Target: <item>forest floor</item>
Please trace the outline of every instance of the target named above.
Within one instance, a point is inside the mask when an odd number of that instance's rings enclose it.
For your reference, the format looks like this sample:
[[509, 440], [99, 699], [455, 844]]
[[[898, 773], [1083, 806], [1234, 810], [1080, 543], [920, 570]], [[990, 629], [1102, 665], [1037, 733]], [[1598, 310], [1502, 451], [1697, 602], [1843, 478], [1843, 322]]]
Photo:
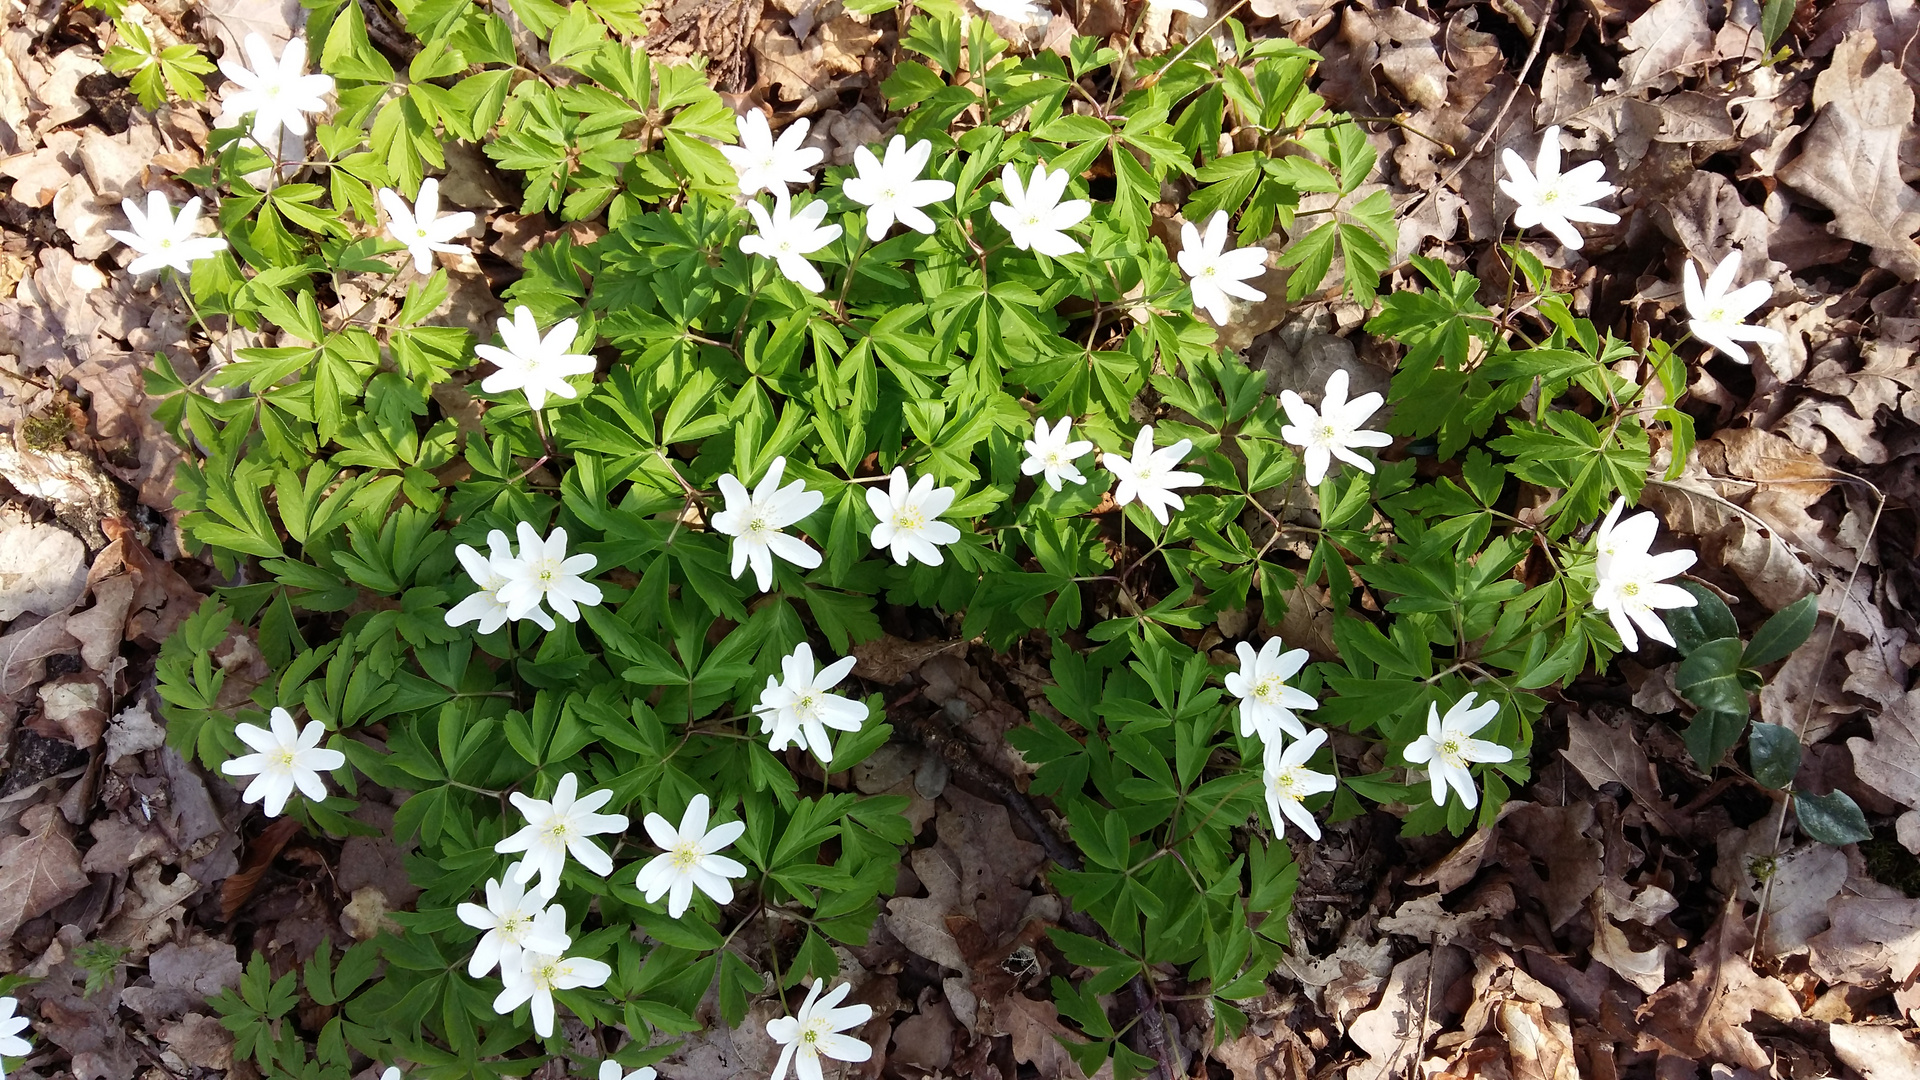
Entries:
[[[1695, 571], [1749, 627], [1810, 591], [1820, 594], [1819, 627], [1759, 696], [1759, 717], [1799, 732], [1807, 748], [1797, 787], [1848, 792], [1876, 826], [1872, 841], [1840, 848], [1798, 841], [1781, 805], [1731, 767], [1705, 776], [1684, 749], [1672, 653], [1650, 649], [1556, 696], [1536, 739], [1534, 782], [1467, 838], [1400, 839], [1396, 819], [1377, 811], [1293, 846], [1302, 868], [1290, 952], [1241, 1038], [1211, 1046], [1200, 1011], [1171, 1011], [1181, 1075], [1252, 1080], [1299, 1077], [1725, 1078], [1920, 1077], [1920, 860], [1920, 628], [1915, 619], [1920, 528], [1920, 189], [1920, 8], [1911, 0], [1802, 0], [1770, 57], [1755, 0], [1514, 0], [1399, 6], [1365, 0], [1254, 0], [1238, 13], [1255, 35], [1290, 37], [1322, 53], [1317, 88], [1333, 106], [1367, 119], [1400, 220], [1399, 282], [1414, 252], [1502, 281], [1494, 246], [1511, 231], [1493, 181], [1501, 148], [1531, 152], [1543, 127], [1564, 125], [1571, 152], [1605, 161], [1623, 219], [1577, 251], [1526, 241], [1597, 324], [1624, 338], [1677, 337], [1681, 267], [1742, 251], [1749, 278], [1773, 284], [1765, 321], [1787, 337], [1751, 367], [1708, 361], [1688, 389], [1701, 440], [1675, 481], [1651, 480], [1641, 501], [1702, 556]], [[415, 895], [391, 838], [333, 841], [249, 814], [230, 785], [165, 750], [153, 669], [158, 645], [219, 581], [211, 564], [183, 557], [172, 522], [175, 444], [153, 419], [141, 374], [157, 351], [202, 350], [174, 293], [135, 287], [116, 242], [120, 200], [198, 164], [213, 110], [179, 102], [148, 113], [100, 63], [110, 24], [74, 3], [5, 4], [0, 73], [0, 621], [0, 971], [32, 976], [36, 1047], [23, 1075], [115, 1080], [254, 1075], [206, 1005], [259, 949], [281, 970], [319, 941], [367, 937]], [[921, 737], [883, 750], [856, 780], [871, 791], [912, 779], [922, 844], [1006, 887], [995, 903], [1046, 899], [1044, 844], [1004, 732], [1037, 705], [1043, 668], [938, 636], [869, 642], [856, 673], [876, 684], [918, 688], [894, 724]], [[901, 1005], [874, 1058], [848, 1077], [1076, 1077], [1031, 949], [963, 956], [972, 971], [942, 977], [954, 919], [988, 918], [938, 895], [893, 898], [858, 961], [896, 979]], [[808, 118], [830, 162], [884, 136], [880, 92], [898, 40], [893, 15], [861, 20], [832, 0], [682, 0], [653, 9], [646, 47], [660, 55], [706, 54], [730, 104]], [[574, 226], [516, 211], [519, 187], [470, 146], [453, 149], [441, 198], [478, 214], [468, 254], [450, 258], [452, 318], [485, 333], [526, 250]], [[1393, 355], [1358, 331], [1366, 313], [1349, 303], [1256, 304], [1227, 337], [1256, 368], [1392, 367]], [[284, 41], [303, 14], [294, 0], [149, 0], [140, 15], [220, 54], [251, 30]], [[1121, 0], [1071, 0], [1030, 42], [1047, 49], [1083, 33], [1159, 47], [1202, 24], [1151, 12], [1132, 29]], [[661, 1067], [667, 1077], [765, 1076], [764, 1049], [715, 1028]], [[218, 655], [236, 702], [270, 673], [243, 637]], [[1288, 642], [1329, 654], [1324, 622], [1303, 604], [1282, 627]], [[957, 765], [939, 756], [939, 723], [959, 723], [987, 752]], [[387, 23], [387, 4], [363, 0], [371, 29]], [[954, 1011], [955, 982], [981, 1009]]]

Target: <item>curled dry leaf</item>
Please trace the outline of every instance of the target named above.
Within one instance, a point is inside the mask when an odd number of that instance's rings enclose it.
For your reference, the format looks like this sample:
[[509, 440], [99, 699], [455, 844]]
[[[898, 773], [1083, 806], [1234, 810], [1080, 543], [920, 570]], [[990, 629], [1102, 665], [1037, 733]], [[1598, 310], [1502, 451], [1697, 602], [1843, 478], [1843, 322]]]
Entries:
[[1604, 880], [1592, 895], [1589, 909], [1594, 927], [1593, 958], [1645, 992], [1652, 993], [1667, 985], [1666, 961], [1673, 951], [1667, 941], [1655, 939], [1645, 949], [1635, 946], [1634, 938], [1649, 936], [1637, 930], [1631, 935], [1618, 923], [1625, 922], [1650, 926], [1676, 909], [1679, 903], [1670, 893], [1655, 886], [1646, 886], [1633, 893], [1623, 880]]
[[1700, 539], [1702, 563], [1723, 565], [1734, 574], [1769, 611], [1784, 608], [1817, 588], [1813, 574], [1774, 530], [1766, 529], [1739, 506], [1711, 489], [1698, 477], [1685, 477], [1673, 483], [1651, 478], [1642, 494], [1642, 504], [1657, 510], [1669, 530]]

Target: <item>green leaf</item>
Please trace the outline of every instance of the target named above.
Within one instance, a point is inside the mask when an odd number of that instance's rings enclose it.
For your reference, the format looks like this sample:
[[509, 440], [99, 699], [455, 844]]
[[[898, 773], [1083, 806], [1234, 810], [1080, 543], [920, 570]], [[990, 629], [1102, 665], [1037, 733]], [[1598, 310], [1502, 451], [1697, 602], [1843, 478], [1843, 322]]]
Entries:
[[1747, 726], [1748, 714], [1744, 711], [1739, 712], [1715, 709], [1703, 709], [1695, 714], [1683, 735], [1684, 741], [1696, 763], [1704, 770], [1712, 771], [1738, 741]]
[[1742, 656], [1741, 665], [1747, 668], [1758, 668], [1788, 656], [1810, 637], [1818, 618], [1818, 594], [1810, 594], [1773, 615], [1755, 634]]
[[1708, 641], [1738, 637], [1738, 626], [1730, 610], [1717, 594], [1696, 582], [1684, 581], [1679, 584], [1695, 597], [1695, 607], [1669, 609], [1665, 611], [1663, 620], [1683, 657]]
[[1802, 758], [1802, 749], [1799, 739], [1791, 729], [1778, 724], [1756, 721], [1752, 724], [1749, 739], [1749, 752], [1754, 778], [1763, 785], [1776, 790], [1783, 789], [1795, 778]]
[[1675, 688], [1690, 702], [1702, 710], [1717, 710], [1746, 718], [1750, 707], [1748, 692], [1740, 680], [1742, 643], [1738, 638], [1728, 637], [1710, 641], [1694, 649], [1675, 670]]
[[1798, 791], [1794, 797], [1795, 808], [1801, 829], [1809, 837], [1819, 842], [1835, 845], [1863, 842], [1873, 836], [1860, 808], [1851, 797], [1838, 790], [1826, 795], [1813, 795]]
[[1767, 50], [1771, 52], [1791, 24], [1797, 7], [1797, 0], [1766, 0], [1762, 10], [1760, 27]]

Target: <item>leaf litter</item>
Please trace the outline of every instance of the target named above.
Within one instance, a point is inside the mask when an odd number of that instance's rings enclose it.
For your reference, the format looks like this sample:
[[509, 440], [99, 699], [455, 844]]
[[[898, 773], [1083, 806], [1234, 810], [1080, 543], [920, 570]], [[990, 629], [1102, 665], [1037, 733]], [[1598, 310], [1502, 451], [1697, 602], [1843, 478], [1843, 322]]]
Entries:
[[[1678, 262], [1741, 250], [1777, 284], [1771, 324], [1788, 335], [1750, 370], [1703, 370], [1693, 390], [1706, 436], [1641, 500], [1701, 550], [1700, 578], [1730, 598], [1743, 628], [1811, 592], [1821, 597], [1816, 644], [1787, 660], [1761, 694], [1761, 716], [1808, 739], [1800, 780], [1813, 791], [1841, 789], [1891, 824], [1845, 850], [1801, 843], [1782, 812], [1742, 802], [1687, 761], [1669, 666], [1594, 682], [1548, 712], [1536, 780], [1487, 828], [1453, 843], [1350, 822], [1307, 850], [1293, 945], [1236, 1039], [1178, 1047], [1188, 1075], [1277, 1076], [1593, 1076], [1916, 1075], [1920, 961], [1920, 835], [1920, 631], [1913, 614], [1920, 491], [1920, 191], [1914, 188], [1920, 15], [1911, 3], [1812, 5], [1797, 13], [1785, 58], [1769, 64], [1756, 4], [1638, 3], [1455, 5], [1444, 14], [1364, 0], [1256, 0], [1245, 14], [1255, 35], [1291, 37], [1324, 53], [1320, 90], [1334, 105], [1368, 117], [1403, 224], [1401, 249], [1481, 272], [1508, 216], [1492, 184], [1496, 154], [1560, 123], [1576, 160], [1605, 160], [1625, 218], [1576, 254], [1534, 249], [1595, 320], [1623, 334], [1676, 320]], [[0, 86], [0, 169], [14, 202], [0, 218], [0, 475], [10, 488], [0, 531], [0, 715], [9, 730], [0, 803], [0, 968], [42, 978], [28, 997], [74, 1077], [137, 1075], [136, 1040], [176, 1070], [231, 1071], [231, 1043], [205, 1001], [239, 981], [238, 927], [255, 928], [277, 964], [412, 902], [395, 846], [241, 835], [232, 790], [165, 751], [150, 679], [155, 646], [196, 608], [210, 568], [177, 557], [170, 480], [178, 451], [154, 420], [140, 372], [156, 351], [191, 369], [214, 356], [188, 336], [176, 296], [128, 281], [105, 237], [122, 196], [195, 166], [210, 114], [187, 104], [110, 121], [78, 89], [100, 70], [97, 22], [48, 19], [10, 8]], [[959, 769], [929, 741], [886, 748], [860, 781], [912, 799], [911, 882], [888, 902], [873, 945], [841, 957], [852, 978], [884, 980], [897, 1005], [864, 1076], [1078, 1076], [1044, 980], [1065, 965], [1044, 934], [1073, 917], [1048, 885], [1050, 809], [1021, 795], [1027, 772], [1003, 733], [1045, 699], [965, 643], [892, 639], [862, 647], [862, 678], [915, 691], [971, 752]], [[724, 87], [813, 120], [833, 161], [886, 134], [877, 89], [896, 41], [889, 25], [828, 4], [661, 9], [648, 45], [667, 55], [707, 52]], [[1310, 300], [1257, 313], [1240, 346], [1284, 383], [1310, 341], [1376, 361], [1353, 306]], [[166, 3], [148, 12], [183, 41], [287, 36], [298, 4], [204, 4], [197, 31]], [[723, 1077], [765, 1067], [749, 1021], [662, 1062], [663, 1076]], [[480, 242], [509, 263], [560, 223], [501, 211]], [[1125, 13], [1079, 4], [1032, 38], [1048, 48], [1080, 29], [1122, 37]], [[73, 950], [96, 937], [129, 950], [102, 990], [87, 996]], [[268, 673], [247, 640], [221, 649], [239, 700]], [[449, 304], [453, 319], [484, 326], [493, 293], [471, 288]], [[471, 191], [503, 190], [481, 161], [464, 166]], [[1193, 21], [1148, 19], [1149, 37], [1196, 33]], [[298, 884], [316, 866], [345, 878], [333, 891]], [[1542, 60], [1520, 67], [1537, 33]]]

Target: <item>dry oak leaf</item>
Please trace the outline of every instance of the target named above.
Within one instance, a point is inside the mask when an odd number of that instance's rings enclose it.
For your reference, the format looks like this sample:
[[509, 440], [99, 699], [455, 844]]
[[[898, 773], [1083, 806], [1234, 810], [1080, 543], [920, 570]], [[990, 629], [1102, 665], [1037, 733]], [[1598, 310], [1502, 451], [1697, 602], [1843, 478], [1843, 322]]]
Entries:
[[1920, 1046], [1904, 1036], [1900, 1028], [1892, 1026], [1835, 1023], [1829, 1026], [1829, 1038], [1841, 1063], [1857, 1071], [1867, 1080], [1909, 1080], [1920, 1075]]
[[1567, 760], [1596, 791], [1609, 782], [1621, 783], [1651, 815], [1656, 824], [1669, 832], [1679, 832], [1668, 818], [1671, 806], [1662, 796], [1651, 764], [1632, 731], [1624, 727], [1614, 727], [1584, 714], [1573, 713], [1569, 721], [1569, 746], [1561, 752]]
[[1874, 737], [1871, 741], [1858, 737], [1848, 738], [1848, 746], [1853, 755], [1855, 773], [1861, 783], [1911, 808], [1920, 808], [1920, 689], [1892, 702], [1870, 719]]
[[1790, 990], [1777, 979], [1757, 975], [1744, 959], [1752, 941], [1743, 916], [1743, 903], [1731, 897], [1715, 929], [1694, 953], [1696, 969], [1689, 981], [1673, 984], [1651, 996], [1637, 1014], [1643, 1025], [1641, 1048], [1649, 1050], [1654, 1039], [1693, 1061], [1722, 1062], [1754, 1069], [1767, 1069], [1771, 1059], [1746, 1026], [1756, 1011], [1784, 1021], [1796, 1018], [1800, 1010]]
[[1610, 91], [1625, 94], [1656, 85], [1682, 69], [1714, 58], [1714, 36], [1708, 24], [1708, 10], [1705, 0], [1660, 0], [1631, 24], [1619, 43], [1630, 51], [1622, 60], [1620, 78], [1608, 87]]
[[1832, 984], [1848, 983], [1866, 986], [1903, 985], [1920, 969], [1920, 901], [1898, 895], [1884, 896], [1843, 895], [1828, 903], [1829, 929], [1808, 939], [1809, 963], [1815, 975]]
[[54, 804], [42, 804], [25, 811], [19, 823], [28, 830], [26, 834], [0, 840], [0, 939], [9, 938], [22, 923], [43, 914], [88, 886], [91, 881], [81, 868], [80, 855], [71, 838], [71, 829]]
[[[1011, 1036], [1013, 1055], [1016, 1061], [1033, 1066], [1039, 1076], [1064, 1080], [1082, 1080], [1087, 1077], [1067, 1051], [1062, 1040], [1073, 1038], [1058, 1018], [1058, 1011], [1052, 1003], [1035, 1000], [1018, 993], [992, 1005], [992, 1031]], [[1113, 1067], [1111, 1059], [1103, 1064], [1090, 1080], [1111, 1080]]]
[[764, 34], [754, 47], [763, 79], [778, 89], [782, 100], [800, 101], [831, 87], [837, 78], [859, 72], [862, 67], [861, 56], [879, 40], [880, 30], [866, 27], [843, 14], [816, 28], [811, 38], [812, 43], [804, 47], [779, 29]]
[[1778, 179], [1827, 207], [1834, 215], [1828, 231], [1872, 248], [1871, 261], [1909, 281], [1920, 279], [1920, 246], [1912, 238], [1920, 228], [1920, 193], [1902, 181], [1899, 150], [1911, 127], [1916, 95], [1899, 68], [1884, 63], [1869, 77], [1863, 67], [1879, 51], [1872, 33], [1862, 30], [1846, 37], [1834, 51], [1831, 65], [1816, 80], [1813, 102], [1819, 113], [1806, 138], [1806, 152], [1778, 170]]

